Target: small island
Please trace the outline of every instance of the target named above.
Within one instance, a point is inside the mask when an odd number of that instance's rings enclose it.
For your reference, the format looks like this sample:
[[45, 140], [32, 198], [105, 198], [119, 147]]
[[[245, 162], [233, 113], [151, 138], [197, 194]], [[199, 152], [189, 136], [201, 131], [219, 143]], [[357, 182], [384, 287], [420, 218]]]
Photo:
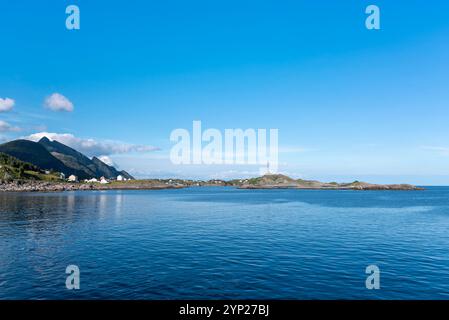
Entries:
[[300, 189], [323, 190], [424, 190], [421, 188], [407, 184], [395, 184], [391, 185], [377, 184], [372, 184], [364, 182], [355, 181], [350, 183], [340, 183], [334, 182], [326, 183], [312, 180], [294, 179], [281, 174], [267, 174], [263, 176], [256, 178], [244, 180], [239, 184], [237, 184], [238, 188], [243, 189]]

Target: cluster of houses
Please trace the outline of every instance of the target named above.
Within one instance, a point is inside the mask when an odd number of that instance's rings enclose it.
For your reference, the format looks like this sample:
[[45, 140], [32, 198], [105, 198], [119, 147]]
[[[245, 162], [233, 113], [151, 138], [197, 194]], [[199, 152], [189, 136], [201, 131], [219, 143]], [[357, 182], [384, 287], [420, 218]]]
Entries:
[[[110, 180], [109, 180], [104, 177], [102, 177], [99, 179], [94, 178], [90, 179], [85, 179], [84, 182], [87, 183], [95, 183], [106, 184], [110, 183]], [[74, 175], [70, 175], [67, 180], [70, 182], [79, 182], [79, 181], [78, 177]], [[127, 179], [121, 175], [118, 175], [116, 178], [117, 181], [127, 181], [132, 179]], [[65, 179], [65, 175], [61, 174], [61, 179]]]

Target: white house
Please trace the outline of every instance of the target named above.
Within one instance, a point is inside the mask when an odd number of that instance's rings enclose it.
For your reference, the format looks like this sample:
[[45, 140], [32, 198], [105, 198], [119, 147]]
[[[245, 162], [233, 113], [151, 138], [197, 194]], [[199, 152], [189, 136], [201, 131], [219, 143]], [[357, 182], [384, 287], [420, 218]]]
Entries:
[[103, 184], [108, 184], [109, 183], [106, 179], [105, 177], [101, 177], [100, 179], [100, 183]]
[[78, 182], [78, 177], [74, 175], [70, 175], [68, 179], [68, 181], [73, 182]]
[[85, 182], [90, 183], [96, 183], [99, 181], [95, 178], [93, 178], [89, 180], [86, 179]]
[[125, 180], [126, 181], [126, 179], [124, 179], [125, 178], [121, 175], [118, 175], [117, 177], [117, 181], [124, 181]]

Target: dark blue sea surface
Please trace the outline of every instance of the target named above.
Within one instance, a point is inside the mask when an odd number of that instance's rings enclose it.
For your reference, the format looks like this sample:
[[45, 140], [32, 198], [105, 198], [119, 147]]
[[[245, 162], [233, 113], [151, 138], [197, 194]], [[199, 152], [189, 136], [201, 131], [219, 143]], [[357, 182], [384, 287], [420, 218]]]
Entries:
[[[449, 299], [449, 187], [430, 187], [423, 191], [316, 191], [294, 190], [239, 190], [232, 188], [208, 187], [177, 190], [140, 191], [87, 191], [56, 193], [0, 193], [0, 299], [284, 299]], [[73, 264], [79, 266], [81, 274], [80, 290], [67, 290], [65, 268]], [[373, 263], [380, 268], [380, 290], [367, 290], [365, 268]]]

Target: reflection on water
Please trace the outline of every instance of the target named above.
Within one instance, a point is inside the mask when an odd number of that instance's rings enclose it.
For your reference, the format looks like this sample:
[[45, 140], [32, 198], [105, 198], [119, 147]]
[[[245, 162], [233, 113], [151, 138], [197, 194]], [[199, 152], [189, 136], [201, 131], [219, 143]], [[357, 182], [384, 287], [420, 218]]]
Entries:
[[[449, 298], [449, 188], [431, 188], [423, 192], [357, 192], [278, 190], [238, 190], [230, 188], [192, 188], [181, 190], [138, 191], [95, 191], [56, 193], [0, 193], [0, 298], [49, 299], [78, 298], [131, 299], [262, 298], [305, 299], [357, 298], [410, 299]], [[366, 265], [377, 264], [381, 270], [381, 291], [367, 291], [364, 286]], [[79, 265], [81, 272], [81, 291], [65, 290], [65, 267], [70, 264]]]
[[121, 211], [123, 206], [123, 196], [119, 191], [115, 194], [108, 194], [104, 191], [92, 192], [89, 195], [76, 192], [35, 194], [29, 193], [0, 193], [0, 205], [1, 211], [0, 218], [0, 222], [27, 222], [27, 228], [30, 232], [44, 230], [48, 228], [56, 228], [64, 224], [77, 219], [81, 219], [84, 217], [73, 213], [88, 212], [97, 215], [99, 219], [103, 219], [112, 212], [117, 216], [121, 215]]

